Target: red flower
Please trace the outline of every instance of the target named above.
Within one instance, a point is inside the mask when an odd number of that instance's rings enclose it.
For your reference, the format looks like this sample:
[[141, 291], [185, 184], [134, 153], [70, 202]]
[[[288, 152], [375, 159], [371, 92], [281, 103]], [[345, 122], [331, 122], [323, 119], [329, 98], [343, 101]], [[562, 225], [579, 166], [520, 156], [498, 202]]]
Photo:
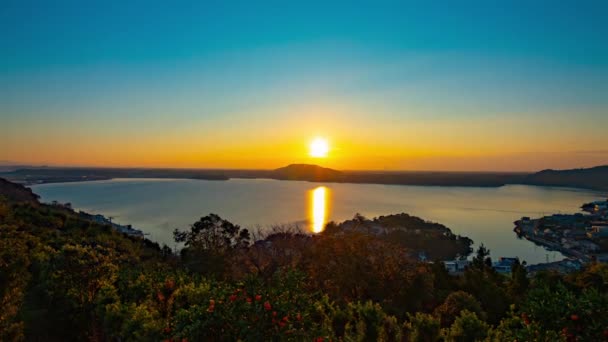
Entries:
[[573, 314], [570, 316], [571, 320], [576, 321], [579, 319], [578, 315], [574, 314]]
[[271, 303], [270, 305], [269, 301], [266, 301], [264, 304], [264, 308], [266, 311], [270, 311], [272, 308]]
[[229, 298], [229, 300], [232, 302], [236, 301], [237, 297], [237, 296], [233, 294], [233, 296], [232, 294]]
[[215, 305], [215, 301], [212, 299], [211, 298], [209, 306], [207, 310], [207, 312], [213, 312], [214, 310]]
[[276, 317], [277, 316], [277, 312], [275, 311], [273, 311], [272, 314], [273, 317]]
[[285, 322], [281, 321], [280, 323], [279, 321], [279, 326], [282, 327], [283, 327], [287, 324]]
[[324, 338], [323, 337], [319, 337], [315, 339], [315, 342], [323, 342], [324, 340]]
[[262, 296], [258, 294], [258, 295], [255, 296], [255, 300], [257, 301], [261, 301], [262, 297]]
[[298, 321], [301, 321], [302, 317], [300, 313], [297, 313], [296, 318]]
[[251, 297], [247, 297], [246, 299], [247, 303], [251, 303], [252, 302], [252, 298]]

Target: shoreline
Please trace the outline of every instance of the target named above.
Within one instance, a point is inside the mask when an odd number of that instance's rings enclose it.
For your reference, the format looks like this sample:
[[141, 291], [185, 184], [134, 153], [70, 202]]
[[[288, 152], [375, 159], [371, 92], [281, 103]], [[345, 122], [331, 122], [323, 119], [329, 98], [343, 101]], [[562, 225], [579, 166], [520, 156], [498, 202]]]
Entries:
[[[152, 178], [157, 179], [185, 179], [223, 181], [233, 179], [268, 179], [286, 181], [305, 181], [313, 183], [357, 184], [456, 187], [496, 188], [508, 185], [527, 185], [549, 187], [578, 189], [608, 194], [608, 184], [604, 181], [584, 181], [590, 177], [582, 174], [573, 178], [543, 178], [545, 174], [554, 172], [543, 171], [536, 173], [512, 172], [472, 172], [424, 171], [338, 171], [314, 165], [300, 164], [294, 164], [274, 170], [203, 169], [149, 169], [127, 168], [24, 168], [0, 173], [0, 177], [16, 183], [27, 185], [108, 180], [119, 178], [136, 179]], [[599, 171], [586, 169], [606, 175], [600, 179], [608, 180], [608, 167], [598, 167]]]

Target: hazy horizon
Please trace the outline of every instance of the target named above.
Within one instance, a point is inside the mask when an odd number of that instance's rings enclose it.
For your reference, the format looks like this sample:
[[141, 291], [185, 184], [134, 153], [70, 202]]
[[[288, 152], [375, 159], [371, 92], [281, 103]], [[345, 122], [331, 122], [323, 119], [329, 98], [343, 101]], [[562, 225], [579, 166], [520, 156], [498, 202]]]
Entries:
[[[279, 3], [227, 5], [222, 3], [170, 4], [154, 1], [144, 3], [100, 2], [31, 5], [10, 1], [0, 5], [0, 35], [5, 53], [0, 54], [0, 160], [39, 165], [231, 169], [272, 169], [295, 163], [315, 164], [339, 170], [532, 172], [547, 169], [572, 169], [608, 164], [608, 150], [604, 148], [608, 116], [608, 25], [604, 19], [608, 4], [600, 2], [557, 3], [549, 2], [494, 4], [476, 0], [451, 6], [445, 4], [377, 3], [340, 5], [314, 1], [299, 5]], [[309, 144], [316, 136], [325, 138], [328, 151], [320, 157], [310, 157]]]
[[6, 161], [0, 161], [0, 167], [37, 168], [50, 168], [65, 169], [74, 168], [76, 169], [81, 168], [85, 169], [89, 168], [94, 169], [156, 169], [179, 170], [207, 170], [211, 171], [215, 170], [220, 171], [226, 170], [239, 171], [272, 171], [284, 167], [292, 165], [312, 165], [344, 172], [355, 172], [404, 173], [412, 172], [413, 173], [437, 172], [454, 173], [519, 173], [523, 174], [528, 173], [534, 173], [546, 170], [566, 170], [583, 169], [608, 166], [608, 163], [595, 165], [588, 167], [561, 169], [516, 170], [469, 170], [465, 169], [461, 170], [420, 169], [339, 169], [328, 167], [314, 161], [310, 163], [292, 163], [274, 167], [265, 168], [229, 167], [183, 167], [161, 166], [122, 166], [102, 165], [56, 164], [28, 164]]

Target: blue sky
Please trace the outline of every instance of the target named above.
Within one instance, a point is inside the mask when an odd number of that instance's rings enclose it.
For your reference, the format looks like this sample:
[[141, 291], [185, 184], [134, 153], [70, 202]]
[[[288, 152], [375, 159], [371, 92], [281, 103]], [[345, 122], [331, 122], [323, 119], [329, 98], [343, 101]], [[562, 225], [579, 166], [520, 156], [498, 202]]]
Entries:
[[[579, 152], [599, 151], [608, 123], [608, 31], [606, 2], [477, 1], [417, 2], [307, 2], [293, 5], [282, 2], [165, 2], [157, 1], [111, 2], [53, 2], [5, 1], [0, 4], [0, 117], [5, 124], [0, 126], [0, 160], [53, 164], [130, 165], [208, 167], [275, 167], [301, 155], [292, 147], [314, 135], [326, 135], [340, 152], [327, 165], [345, 168], [372, 168], [411, 169], [443, 168], [448, 169], [528, 169], [588, 166], [607, 160], [608, 154]], [[163, 147], [158, 154], [145, 150], [150, 144]], [[259, 146], [260, 156], [251, 156], [251, 145]], [[130, 137], [135, 141], [108, 142]], [[496, 160], [512, 160], [501, 165], [496, 166]], [[189, 151], [171, 156], [171, 150]], [[277, 154], [268, 145], [277, 146]]]

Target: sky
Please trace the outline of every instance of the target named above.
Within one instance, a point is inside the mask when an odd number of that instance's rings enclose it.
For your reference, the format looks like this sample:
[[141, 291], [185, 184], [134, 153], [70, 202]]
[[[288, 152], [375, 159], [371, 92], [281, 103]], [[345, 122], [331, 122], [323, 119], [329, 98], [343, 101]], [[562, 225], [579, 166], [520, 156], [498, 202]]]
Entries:
[[[485, 171], [528, 171], [585, 167], [608, 164], [608, 26], [606, 1], [395, 1], [294, 2], [284, 1], [46, 1], [0, 1], [0, 162], [40, 165], [273, 169], [292, 163], [314, 163], [339, 169]], [[327, 158], [311, 158], [307, 146], [317, 136], [328, 140], [330, 148]]]

